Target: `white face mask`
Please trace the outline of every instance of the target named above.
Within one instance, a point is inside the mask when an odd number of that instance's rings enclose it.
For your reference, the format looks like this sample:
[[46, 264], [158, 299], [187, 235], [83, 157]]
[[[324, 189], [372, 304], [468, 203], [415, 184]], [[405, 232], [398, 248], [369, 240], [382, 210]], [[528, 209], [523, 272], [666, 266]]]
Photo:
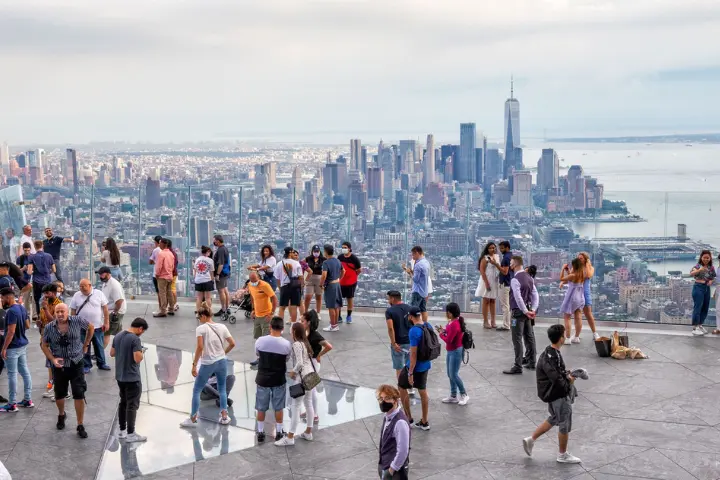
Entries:
[[342, 248], [341, 250], [343, 254], [345, 254], [349, 253], [349, 249], [347, 248]]
[[257, 287], [259, 284], [259, 282], [250, 282], [250, 285], [254, 287]]
[[313, 256], [316, 258], [318, 258], [320, 256], [320, 252], [313, 252]]

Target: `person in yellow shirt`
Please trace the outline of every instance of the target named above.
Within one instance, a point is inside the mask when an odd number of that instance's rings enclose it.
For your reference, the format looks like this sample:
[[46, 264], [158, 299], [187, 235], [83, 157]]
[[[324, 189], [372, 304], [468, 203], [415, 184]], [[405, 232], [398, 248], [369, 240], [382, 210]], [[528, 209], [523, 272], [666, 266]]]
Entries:
[[[253, 309], [254, 327], [253, 331], [254, 339], [260, 338], [261, 336], [268, 335], [270, 331], [270, 322], [278, 305], [278, 300], [273, 289], [270, 284], [264, 281], [260, 280], [258, 273], [255, 271], [250, 271], [248, 289], [252, 299]], [[250, 363], [253, 366], [257, 365], [257, 360]]]

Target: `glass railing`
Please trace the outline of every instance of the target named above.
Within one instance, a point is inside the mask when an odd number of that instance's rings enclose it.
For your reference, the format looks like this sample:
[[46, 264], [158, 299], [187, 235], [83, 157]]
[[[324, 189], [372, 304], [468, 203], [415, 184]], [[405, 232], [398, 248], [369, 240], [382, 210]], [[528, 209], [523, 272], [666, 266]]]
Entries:
[[[401, 266], [410, 263], [412, 245], [422, 246], [431, 265], [432, 291], [428, 304], [431, 310], [440, 310], [449, 302], [457, 302], [465, 311], [481, 313], [482, 300], [475, 295], [480, 277], [477, 260], [486, 242], [510, 241], [513, 253], [523, 256], [526, 265], [536, 265], [541, 316], [562, 319], [560, 309], [565, 291], [558, 286], [561, 267], [583, 251], [588, 253], [596, 270], [591, 282], [593, 310], [599, 320], [634, 321], [689, 325], [693, 306], [690, 270], [705, 247], [716, 253], [720, 243], [720, 223], [712, 221], [714, 212], [720, 212], [720, 194], [683, 192], [605, 191], [603, 208], [559, 213], [558, 205], [548, 208], [537, 198], [535, 207], [495, 206], [478, 187], [449, 189], [439, 196], [446, 203], [423, 204], [422, 194], [398, 190], [392, 201], [380, 202], [353, 196], [349, 201], [341, 196], [329, 197], [320, 191], [313, 200], [300, 187], [280, 186], [263, 195], [255, 195], [253, 181], [215, 181], [203, 184], [172, 187], [147, 181], [136, 187], [83, 187], [74, 198], [56, 189], [22, 187], [24, 198], [0, 203], [5, 224], [15, 229], [14, 248], [25, 221], [32, 226], [34, 239], [44, 239], [44, 227], [53, 227], [54, 234], [80, 241], [63, 243], [60, 260], [68, 290], [75, 290], [81, 278], [96, 280], [94, 272], [101, 264], [102, 244], [109, 236], [119, 245], [123, 288], [130, 294], [153, 294], [153, 266], [149, 264], [156, 234], [171, 239], [178, 258], [178, 296], [194, 295], [192, 266], [203, 245], [212, 246], [214, 234], [222, 234], [232, 258], [231, 290], [241, 287], [247, 278], [247, 265], [258, 263], [260, 247], [270, 243], [279, 259], [285, 246], [295, 246], [303, 260], [313, 244], [332, 244], [339, 253], [341, 242], [349, 241], [362, 264], [355, 300], [356, 307], [385, 307], [387, 290], [398, 290], [408, 299], [413, 285]], [[715, 304], [712, 300], [707, 323], [715, 323]]]

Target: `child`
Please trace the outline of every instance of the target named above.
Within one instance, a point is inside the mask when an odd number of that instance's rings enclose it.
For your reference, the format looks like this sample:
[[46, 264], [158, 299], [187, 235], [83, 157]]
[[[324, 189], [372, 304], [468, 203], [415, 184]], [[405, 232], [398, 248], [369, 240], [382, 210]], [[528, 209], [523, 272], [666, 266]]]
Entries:
[[577, 464], [582, 463], [580, 459], [570, 454], [567, 450], [568, 440], [572, 425], [572, 406], [570, 397], [575, 379], [566, 368], [560, 350], [565, 340], [565, 326], [556, 324], [549, 327], [547, 333], [551, 343], [540, 356], [537, 362], [536, 369], [538, 396], [547, 404], [550, 415], [535, 431], [532, 436], [522, 440], [526, 455], [531, 456], [535, 441], [554, 426], [558, 427], [559, 452], [556, 459], [560, 463]]

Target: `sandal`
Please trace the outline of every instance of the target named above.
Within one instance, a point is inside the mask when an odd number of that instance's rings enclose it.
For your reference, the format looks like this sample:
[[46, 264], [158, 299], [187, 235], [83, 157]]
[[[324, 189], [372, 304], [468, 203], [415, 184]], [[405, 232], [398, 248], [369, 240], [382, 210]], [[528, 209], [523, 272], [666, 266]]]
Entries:
[[486, 329], [492, 329], [491, 325], [489, 324], [483, 324], [483, 328]]
[[710, 332], [714, 335], [720, 335], [720, 329], [715, 329]]

